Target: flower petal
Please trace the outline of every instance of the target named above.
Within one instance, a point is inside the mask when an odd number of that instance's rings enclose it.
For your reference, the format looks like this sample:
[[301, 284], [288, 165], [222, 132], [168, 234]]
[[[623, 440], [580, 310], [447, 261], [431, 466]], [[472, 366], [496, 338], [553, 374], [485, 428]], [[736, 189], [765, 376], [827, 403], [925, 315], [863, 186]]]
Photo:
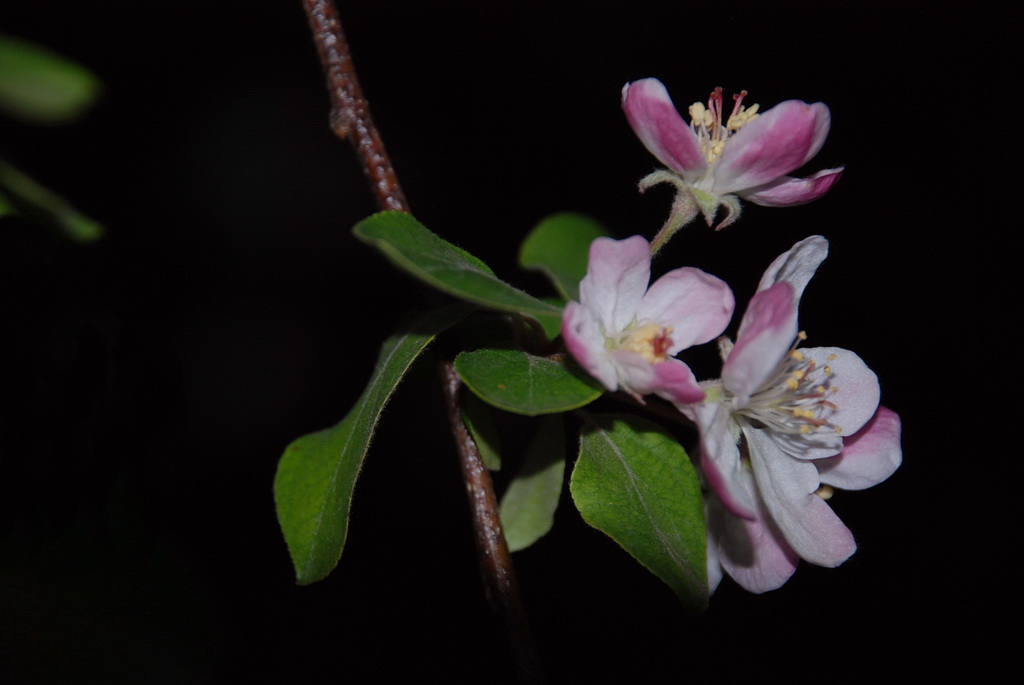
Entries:
[[793, 206], [807, 203], [817, 199], [825, 194], [839, 179], [845, 169], [841, 167], [820, 171], [806, 178], [797, 178], [784, 176], [773, 182], [739, 193], [742, 198], [759, 205], [776, 207]]
[[709, 495], [705, 509], [707, 522], [709, 567], [713, 560], [717, 561], [737, 583], [750, 592], [761, 593], [779, 588], [791, 577], [797, 566], [799, 559], [762, 506], [758, 506], [758, 517], [753, 520], [745, 520], [731, 514], [714, 495]]
[[788, 283], [782, 282], [756, 294], [751, 300], [740, 326], [736, 342], [728, 358], [723, 365], [722, 378], [724, 385], [734, 396], [734, 408], [744, 408], [751, 395], [761, 389], [788, 352], [797, 334], [797, 311], [793, 295], [793, 289]]
[[780, 282], [787, 282], [793, 287], [794, 297], [798, 302], [805, 288], [828, 253], [828, 242], [823, 236], [811, 236], [795, 244], [792, 248], [775, 259], [763, 275], [758, 287], [758, 292], [765, 290]]
[[650, 278], [650, 257], [649, 244], [642, 236], [638, 235], [619, 241], [604, 237], [595, 238], [590, 247], [587, 274], [580, 284], [580, 303], [594, 314], [593, 315], [604, 328], [604, 334], [612, 336], [622, 332], [635, 318], [638, 307], [646, 291]]
[[719, 195], [751, 189], [773, 182], [804, 164], [820, 150], [830, 127], [830, 111], [823, 103], [808, 104], [797, 100], [788, 100], [770, 109], [744, 126], [728, 141], [717, 164], [714, 192]]
[[600, 328], [600, 324], [593, 315], [593, 312], [577, 302], [569, 302], [564, 311], [561, 331], [563, 339], [569, 352], [584, 369], [611, 391], [618, 390], [618, 377], [615, 367], [605, 349], [604, 338]]
[[859, 356], [848, 350], [833, 347], [801, 348], [805, 357], [814, 360], [816, 367], [822, 369], [828, 366], [832, 392], [828, 397], [829, 401], [836, 405], [836, 409], [827, 417], [832, 424], [838, 427], [838, 434], [845, 436], [855, 434], [874, 416], [879, 404], [880, 390], [876, 374], [870, 370]]
[[700, 431], [701, 469], [709, 486], [718, 496], [726, 508], [737, 516], [751, 520], [756, 517], [755, 497], [750, 489], [744, 487], [743, 480], [745, 468], [742, 463], [739, 449], [731, 432], [729, 411], [717, 403], [704, 403], [678, 407], [680, 411], [694, 422]]
[[668, 168], [683, 175], [686, 180], [692, 182], [706, 170], [707, 163], [701, 153], [697, 137], [675, 108], [663, 84], [658, 79], [648, 78], [624, 85], [622, 93], [622, 105], [629, 123], [640, 140], [651, 153]]
[[725, 282], [699, 269], [686, 267], [668, 272], [652, 284], [638, 308], [637, 316], [639, 321], [648, 320], [673, 329], [671, 336], [672, 344], [666, 352], [671, 356], [686, 348], [710, 341], [722, 333], [731, 319], [735, 304], [733, 293]]
[[820, 484], [815, 463], [795, 459], [780, 451], [766, 431], [745, 426], [743, 430], [748, 442], [755, 479], [765, 507], [792, 548], [801, 558], [820, 566], [835, 567], [844, 562], [857, 549], [852, 534], [826, 502], [814, 493]]
[[686, 404], [703, 401], [705, 395], [688, 366], [680, 360], [671, 358], [654, 364], [641, 354], [624, 350], [614, 350], [609, 356], [615, 366], [621, 386], [640, 395], [655, 393], [671, 401]]
[[657, 385], [653, 392], [676, 404], [691, 404], [704, 401], [706, 394], [697, 382], [692, 370], [685, 363], [678, 359], [669, 359], [654, 365]]
[[819, 470], [821, 481], [832, 486], [850, 490], [866, 489], [885, 480], [901, 465], [902, 455], [900, 443], [901, 425], [899, 416], [894, 412], [880, 405], [874, 417], [858, 432], [845, 439], [844, 449], [840, 454], [830, 458], [814, 461], [815, 465]]

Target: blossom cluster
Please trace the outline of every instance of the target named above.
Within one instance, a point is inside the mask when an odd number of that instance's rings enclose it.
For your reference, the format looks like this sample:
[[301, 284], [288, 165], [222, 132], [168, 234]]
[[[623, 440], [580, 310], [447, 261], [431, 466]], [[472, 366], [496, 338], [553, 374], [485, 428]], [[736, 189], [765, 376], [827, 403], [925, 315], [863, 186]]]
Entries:
[[[836, 347], [801, 347], [807, 336], [798, 326], [798, 305], [804, 290], [829, 251], [826, 239], [815, 235], [797, 243], [769, 264], [739, 323], [735, 342], [721, 336], [732, 319], [735, 304], [732, 291], [722, 280], [693, 267], [674, 269], [650, 284], [652, 244], [640, 235], [621, 240], [598, 238], [590, 246], [587, 274], [580, 284], [580, 301], [567, 304], [562, 327], [563, 342], [579, 364], [610, 391], [622, 391], [636, 398], [652, 394], [669, 401], [696, 426], [700, 437], [698, 465], [707, 487], [706, 504], [709, 581], [713, 591], [725, 571], [745, 589], [760, 593], [780, 587], [794, 572], [799, 558], [827, 568], [841, 565], [857, 548], [852, 534], [826, 502], [835, 488], [854, 490], [870, 487], [888, 478], [901, 463], [900, 421], [895, 412], [881, 406], [878, 378], [854, 352]], [[629, 121], [646, 147], [668, 168], [680, 188], [711, 224], [719, 205], [727, 207], [726, 224], [739, 214], [735, 195], [759, 204], [780, 206], [807, 202], [823, 195], [843, 171], [831, 168], [804, 180], [785, 176], [816, 154], [829, 130], [829, 111], [824, 105], [789, 101], [760, 114], [756, 105], [745, 109], [739, 96], [730, 118], [723, 125], [720, 88], [705, 107], [699, 103], [690, 107], [691, 124], [684, 124], [660, 82], [650, 78], [626, 85], [622, 102]], [[698, 382], [690, 368], [676, 356], [684, 349], [717, 339], [723, 359], [720, 378]]]

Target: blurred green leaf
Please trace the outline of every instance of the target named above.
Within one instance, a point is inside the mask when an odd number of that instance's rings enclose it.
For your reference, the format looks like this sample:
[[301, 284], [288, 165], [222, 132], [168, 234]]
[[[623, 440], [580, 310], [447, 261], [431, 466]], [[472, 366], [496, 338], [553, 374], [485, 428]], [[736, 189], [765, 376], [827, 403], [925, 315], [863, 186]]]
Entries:
[[554, 515], [561, 492], [565, 469], [564, 415], [555, 414], [543, 417], [536, 434], [529, 447], [522, 467], [511, 482], [501, 500], [500, 514], [507, 543], [510, 551], [518, 551], [527, 548], [549, 531], [553, 527]]
[[588, 404], [603, 394], [604, 388], [596, 380], [561, 361], [531, 355], [519, 350], [481, 349], [462, 353], [455, 359], [455, 367], [466, 386], [487, 403], [507, 411], [531, 416], [568, 411]]
[[101, 224], [81, 214], [63, 198], [45, 188], [10, 164], [0, 160], [0, 216], [7, 214], [20, 215], [48, 226], [74, 242], [87, 243], [97, 240], [103, 236], [104, 230]]
[[17, 215], [17, 211], [14, 206], [2, 191], [0, 191], [0, 217], [8, 215]]
[[535, 315], [535, 319], [540, 323], [548, 340], [553, 340], [561, 334], [562, 315], [566, 302], [562, 298], [548, 297], [542, 298], [542, 300], [557, 308], [560, 312], [556, 315]]
[[609, 415], [588, 418], [581, 437], [580, 454], [570, 479], [570, 491], [577, 507], [587, 523], [607, 534], [642, 564], [672, 588], [688, 612], [695, 613], [705, 609], [708, 598], [706, 559], [706, 537], [701, 490], [696, 472], [682, 447], [658, 425], [630, 415]]
[[601, 224], [586, 216], [573, 213], [559, 213], [542, 220], [531, 232], [522, 243], [519, 255], [519, 264], [526, 269], [539, 270], [546, 274], [563, 297], [569, 300], [579, 300], [579, 283], [586, 274], [590, 244], [598, 237], [610, 235]]
[[492, 408], [472, 393], [462, 393], [462, 416], [465, 424], [476, 444], [482, 460], [487, 469], [497, 472], [501, 467], [501, 456], [499, 435]]
[[540, 316], [560, 316], [561, 312], [558, 308], [531, 296], [498, 279], [482, 261], [431, 232], [413, 217], [405, 212], [385, 211], [371, 216], [357, 224], [352, 231], [357, 237], [380, 250], [395, 266], [424, 282], [455, 297], [498, 310]]
[[82, 115], [96, 100], [101, 90], [101, 83], [95, 75], [85, 68], [35, 44], [8, 36], [0, 35], [0, 110], [11, 116], [31, 123], [44, 124], [58, 124], [70, 121]]
[[474, 308], [461, 303], [427, 313], [385, 341], [372, 376], [365, 390], [351, 411], [336, 426], [300, 437], [287, 447], [279, 463], [274, 483], [274, 494], [278, 517], [296, 572], [298, 583], [304, 585], [323, 579], [335, 568], [341, 556], [347, 535], [349, 513], [354, 485], [383, 408], [413, 361], [436, 335], [466, 317]]

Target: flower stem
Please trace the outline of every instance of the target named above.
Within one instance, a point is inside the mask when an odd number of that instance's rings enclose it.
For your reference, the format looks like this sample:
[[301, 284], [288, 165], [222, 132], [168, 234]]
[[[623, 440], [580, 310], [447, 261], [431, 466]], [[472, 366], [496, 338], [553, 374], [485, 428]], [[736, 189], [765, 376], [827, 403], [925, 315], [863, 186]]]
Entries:
[[[440, 361], [439, 371], [447, 405], [449, 421], [456, 445], [470, 506], [478, 553], [478, 561], [487, 597], [504, 622], [515, 658], [520, 683], [542, 683], [543, 677], [534, 641], [529, 630], [510, 554], [502, 529], [493, 483], [476, 446], [463, 421], [459, 403], [461, 380], [450, 361]], [[381, 210], [409, 211], [409, 207], [362, 93], [348, 47], [333, 0], [302, 0], [325, 73], [332, 105], [331, 126], [340, 138], [349, 140], [361, 162]]]
[[669, 217], [650, 244], [651, 255], [654, 256], [678, 230], [693, 220], [698, 215], [698, 206], [694, 198], [693, 193], [682, 178], [675, 174], [664, 170], [658, 170], [641, 179], [639, 183], [639, 189], [642, 194], [649, 188], [660, 183], [668, 183], [675, 187], [676, 191]]

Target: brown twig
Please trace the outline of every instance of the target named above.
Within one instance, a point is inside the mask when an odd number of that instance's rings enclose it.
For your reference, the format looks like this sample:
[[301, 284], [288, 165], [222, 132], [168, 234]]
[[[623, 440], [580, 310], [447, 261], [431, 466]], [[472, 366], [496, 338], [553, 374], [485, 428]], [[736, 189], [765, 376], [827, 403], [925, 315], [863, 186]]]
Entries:
[[479, 451], [462, 418], [460, 404], [461, 380], [451, 361], [444, 360], [438, 364], [442, 381], [446, 407], [453, 431], [466, 490], [472, 512], [480, 569], [488, 599], [503, 617], [513, 650], [518, 669], [519, 681], [525, 683], [543, 683], [539, 659], [528, 624], [510, 554], [503, 532], [497, 501], [490, 475], [481, 458]]
[[[492, 481], [462, 418], [459, 403], [461, 380], [450, 361], [441, 361], [439, 366], [451, 428], [456, 444], [471, 510], [481, 573], [488, 598], [503, 619], [516, 661], [520, 683], [542, 683], [543, 678], [535, 645], [529, 630], [510, 554], [503, 533]], [[302, 0], [304, 5], [325, 73], [332, 104], [331, 121], [333, 130], [340, 138], [349, 139], [362, 163], [380, 209], [409, 211], [407, 203], [361, 90], [333, 0]]]
[[410, 211], [382, 141], [370, 114], [369, 105], [362, 93], [336, 9], [332, 0], [302, 0], [324, 69], [332, 105], [331, 126], [338, 136], [351, 142], [362, 164], [380, 209]]

